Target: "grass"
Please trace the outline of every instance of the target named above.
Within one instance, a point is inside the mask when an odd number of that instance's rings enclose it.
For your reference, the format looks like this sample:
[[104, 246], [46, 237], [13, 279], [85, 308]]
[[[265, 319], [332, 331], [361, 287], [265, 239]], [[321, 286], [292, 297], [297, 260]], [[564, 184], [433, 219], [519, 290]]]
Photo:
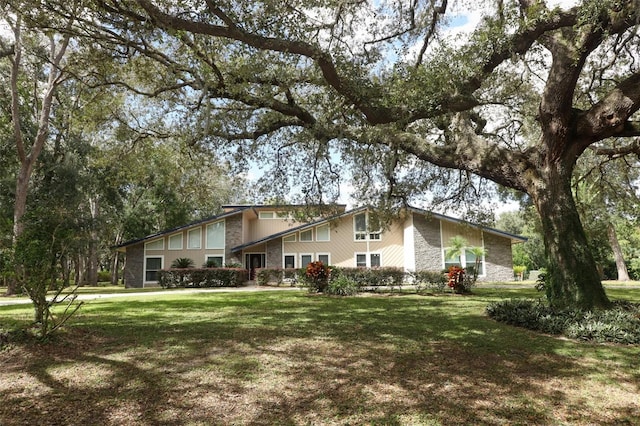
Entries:
[[[46, 424], [137, 425], [281, 424], [389, 424], [394, 425], [509, 424], [547, 425], [636, 424], [640, 423], [640, 347], [588, 344], [533, 333], [491, 321], [483, 312], [488, 302], [511, 297], [537, 297], [535, 290], [515, 288], [478, 288], [472, 296], [367, 295], [348, 298], [331, 298], [299, 292], [242, 292], [157, 295], [88, 301], [64, 332], [48, 343], [16, 342], [0, 350], [0, 425]], [[32, 313], [28, 305], [0, 307], [0, 328], [27, 324]], [[609, 297], [640, 301], [640, 289], [608, 289]]]

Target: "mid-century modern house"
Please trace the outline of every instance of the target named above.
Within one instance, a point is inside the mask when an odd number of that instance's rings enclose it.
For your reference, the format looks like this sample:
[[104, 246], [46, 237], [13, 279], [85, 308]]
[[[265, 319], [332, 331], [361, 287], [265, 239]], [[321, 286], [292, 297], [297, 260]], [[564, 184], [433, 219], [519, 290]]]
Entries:
[[525, 238], [416, 208], [409, 208], [382, 230], [369, 229], [371, 209], [364, 207], [347, 210], [345, 205], [337, 206], [337, 213], [301, 222], [294, 220], [291, 213], [297, 207], [288, 205], [237, 205], [223, 207], [222, 214], [121, 244], [117, 249], [126, 253], [125, 282], [126, 287], [156, 286], [158, 270], [169, 268], [176, 258], [191, 258], [197, 267], [212, 261], [221, 266], [233, 264], [252, 270], [259, 268], [301, 268], [313, 261], [319, 260], [326, 264], [342, 267], [397, 267], [409, 272], [420, 270], [440, 271], [454, 264], [465, 266], [475, 264], [473, 254], [463, 252], [459, 258], [446, 259], [447, 246], [452, 237], [460, 235], [467, 240], [469, 247], [484, 247], [486, 252], [480, 263], [479, 280], [502, 281], [513, 280], [512, 245], [526, 240]]

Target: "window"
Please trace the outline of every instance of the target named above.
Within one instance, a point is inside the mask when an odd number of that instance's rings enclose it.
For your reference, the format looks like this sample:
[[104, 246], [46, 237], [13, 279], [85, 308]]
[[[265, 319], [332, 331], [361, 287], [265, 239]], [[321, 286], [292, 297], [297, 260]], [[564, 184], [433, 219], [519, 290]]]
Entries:
[[461, 256], [454, 256], [448, 257], [446, 256], [448, 249], [449, 248], [445, 249], [445, 269], [447, 270], [452, 266], [462, 266]]
[[145, 282], [158, 282], [158, 272], [162, 269], [162, 265], [163, 257], [147, 257], [145, 260]]
[[[462, 249], [460, 255], [456, 256], [447, 257], [446, 255], [450, 248], [444, 248], [444, 266], [447, 271], [449, 267], [454, 266], [459, 266], [463, 268], [474, 267], [476, 266], [476, 258], [475, 254], [468, 250]], [[481, 257], [478, 263], [478, 275], [484, 275], [484, 257]]]
[[148, 250], [163, 250], [164, 248], [164, 239], [157, 239], [159, 240], [152, 241], [145, 244], [145, 249]]
[[357, 214], [354, 218], [354, 222], [355, 240], [366, 240], [366, 213]]
[[225, 221], [219, 221], [214, 223], [207, 225], [206, 232], [206, 249], [220, 249], [224, 248], [225, 242]]
[[325, 265], [330, 265], [330, 255], [328, 254], [318, 254], [317, 256], [317, 260], [321, 262]]
[[377, 267], [382, 267], [381, 257], [381, 253], [356, 253], [355, 257], [356, 263], [356, 267], [368, 267], [372, 268]]
[[171, 250], [181, 250], [183, 247], [183, 235], [184, 234], [180, 233], [179, 234], [175, 234], [170, 236], [168, 240], [168, 249]]
[[300, 234], [300, 241], [303, 242], [308, 242], [313, 241], [313, 234], [312, 229], [308, 229], [310, 230], [301, 231]]
[[224, 262], [223, 261], [223, 256], [213, 255], [208, 255], [210, 256], [206, 256], [206, 263], [207, 267], [222, 267]]
[[292, 235], [287, 236], [283, 238], [283, 241], [286, 242], [296, 242], [296, 234], [292, 234]]
[[354, 239], [358, 241], [368, 240], [381, 240], [381, 231], [371, 232], [369, 228], [370, 224], [368, 213], [361, 213], [354, 216]]
[[262, 211], [260, 212], [259, 213], [259, 219], [274, 219], [275, 217], [275, 215], [273, 211]]
[[330, 229], [329, 224], [327, 224], [316, 227], [316, 241], [329, 241], [330, 239]]
[[308, 264], [312, 262], [313, 260], [313, 255], [309, 254], [302, 254], [301, 257], [301, 266], [302, 268], [306, 268]]
[[290, 269], [291, 268], [295, 268], [295, 255], [285, 255], [284, 258], [284, 268]]
[[201, 228], [198, 228], [188, 231], [188, 243], [187, 248], [190, 249], [200, 249], [201, 247]]

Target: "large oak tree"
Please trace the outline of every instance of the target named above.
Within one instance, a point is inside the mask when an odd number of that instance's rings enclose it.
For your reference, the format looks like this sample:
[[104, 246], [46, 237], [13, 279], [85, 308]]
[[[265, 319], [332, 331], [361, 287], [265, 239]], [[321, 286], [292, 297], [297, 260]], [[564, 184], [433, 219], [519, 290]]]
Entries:
[[[540, 214], [550, 268], [548, 297], [556, 306], [605, 307], [609, 306], [572, 196], [571, 177], [578, 158], [588, 149], [604, 155], [640, 153], [640, 126], [636, 114], [640, 106], [638, 0], [585, 0], [566, 10], [549, 8], [543, 0], [481, 1], [482, 20], [473, 31], [446, 37], [457, 21], [454, 2], [307, 0], [197, 0], [180, 2], [157, 0], [99, 0], [89, 3], [80, 20], [79, 32], [104, 47], [110, 46], [120, 57], [147, 56], [150, 65], [142, 72], [156, 75], [154, 83], [131, 88], [138, 94], [154, 95], [172, 93], [185, 103], [184, 116], [197, 139], [242, 156], [266, 146], [277, 147], [269, 161], [286, 165], [291, 153], [314, 152], [308, 167], [314, 171], [307, 191], [322, 190], [323, 182], [316, 172], [323, 169], [333, 175], [337, 171], [330, 164], [338, 151], [343, 161], [351, 159], [358, 169], [375, 170], [387, 180], [386, 197], [406, 199], [410, 194], [404, 180], [431, 179], [424, 164], [464, 172], [528, 194]], [[67, 3], [45, 2], [52, 12], [72, 15]]]

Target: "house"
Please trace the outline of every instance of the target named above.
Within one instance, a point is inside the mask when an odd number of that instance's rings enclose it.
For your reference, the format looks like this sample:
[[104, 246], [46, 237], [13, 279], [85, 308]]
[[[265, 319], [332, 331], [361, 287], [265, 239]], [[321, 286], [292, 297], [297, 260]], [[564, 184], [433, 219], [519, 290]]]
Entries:
[[346, 206], [339, 204], [330, 216], [320, 215], [315, 219], [300, 222], [294, 219], [296, 210], [302, 206], [280, 205], [223, 206], [222, 214], [121, 244], [116, 249], [126, 253], [125, 283], [127, 287], [156, 286], [159, 270], [168, 268], [176, 258], [191, 258], [197, 266], [209, 262], [220, 266], [232, 264], [239, 265], [251, 271], [261, 268], [300, 268], [315, 260], [339, 267], [399, 267], [406, 271], [427, 270], [442, 270], [454, 264], [465, 266], [475, 264], [475, 259], [469, 251], [454, 259], [446, 259], [447, 245], [451, 238], [458, 235], [463, 236], [471, 247], [484, 247], [486, 252], [479, 264], [479, 280], [504, 281], [513, 279], [512, 262], [512, 244], [523, 242], [525, 238], [494, 229], [473, 224], [450, 217], [416, 208], [409, 208], [383, 229], [371, 229], [372, 213], [368, 207], [346, 210]]

